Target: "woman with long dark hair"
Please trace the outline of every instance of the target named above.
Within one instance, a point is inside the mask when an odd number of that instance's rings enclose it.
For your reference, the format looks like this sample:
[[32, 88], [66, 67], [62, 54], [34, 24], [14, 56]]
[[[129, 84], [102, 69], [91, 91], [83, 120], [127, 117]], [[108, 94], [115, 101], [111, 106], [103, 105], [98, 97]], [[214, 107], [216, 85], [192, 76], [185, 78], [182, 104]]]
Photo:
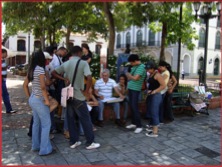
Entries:
[[82, 60], [84, 60], [88, 62], [90, 65], [90, 63], [92, 59], [92, 53], [89, 48], [88, 44], [84, 43], [82, 45], [82, 49], [83, 53]]
[[[29, 98], [29, 104], [32, 109], [33, 114], [33, 118], [32, 135], [32, 150], [35, 151], [39, 151], [39, 155], [47, 155], [53, 153], [54, 151], [51, 144], [49, 136], [51, 124], [50, 116], [49, 101], [48, 93], [46, 88], [45, 77], [46, 79], [45, 72], [45, 62], [46, 62], [44, 54], [42, 51], [37, 51], [39, 52], [34, 52], [32, 55], [31, 63], [29, 68], [27, 76], [24, 81], [23, 86], [25, 93]], [[31, 96], [29, 90], [28, 85], [31, 81], [32, 83], [32, 91]]]

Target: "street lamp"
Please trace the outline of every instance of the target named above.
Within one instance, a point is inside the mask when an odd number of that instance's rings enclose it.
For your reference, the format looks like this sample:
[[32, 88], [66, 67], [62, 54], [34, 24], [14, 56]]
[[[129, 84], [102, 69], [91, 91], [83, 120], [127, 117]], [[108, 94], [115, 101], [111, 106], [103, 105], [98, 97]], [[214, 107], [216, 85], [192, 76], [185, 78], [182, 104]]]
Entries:
[[208, 86], [206, 84], [206, 72], [207, 58], [208, 42], [208, 35], [209, 23], [209, 19], [217, 17], [220, 17], [221, 5], [218, 1], [216, 4], [217, 10], [218, 10], [218, 14], [216, 15], [212, 14], [212, 8], [214, 4], [213, 2], [209, 2], [204, 4], [203, 9], [203, 14], [197, 14], [198, 10], [199, 11], [201, 4], [200, 2], [194, 2], [193, 5], [194, 9], [196, 14], [195, 15], [196, 21], [197, 19], [197, 17], [204, 19], [205, 25], [206, 26], [205, 41], [204, 58], [203, 75], [202, 73], [203, 78], [202, 83], [203, 81], [204, 86]]

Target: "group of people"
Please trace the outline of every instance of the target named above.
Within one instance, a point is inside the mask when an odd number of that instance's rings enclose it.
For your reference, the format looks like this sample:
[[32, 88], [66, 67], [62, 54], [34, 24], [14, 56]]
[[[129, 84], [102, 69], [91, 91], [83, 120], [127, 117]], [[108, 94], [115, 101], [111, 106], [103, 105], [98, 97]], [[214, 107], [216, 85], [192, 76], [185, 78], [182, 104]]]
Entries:
[[[123, 127], [126, 123], [128, 115], [128, 107], [130, 108], [131, 114], [131, 123], [125, 127], [128, 129], [135, 129], [134, 133], [139, 133], [143, 131], [139, 107], [140, 94], [144, 83], [147, 85], [147, 96], [146, 101], [147, 107], [146, 116], [149, 120], [146, 131], [146, 136], [153, 137], [158, 137], [158, 125], [164, 122], [163, 118], [167, 118], [171, 121], [174, 120], [169, 101], [171, 101], [171, 94], [177, 83], [169, 64], [163, 61], [159, 62], [159, 67], [153, 62], [149, 62], [142, 64], [137, 54], [130, 54], [128, 61], [132, 67], [126, 73], [120, 75], [118, 83], [113, 79], [110, 78], [110, 73], [109, 69], [103, 69], [100, 79], [96, 80], [93, 77], [90, 70], [90, 63], [92, 59], [92, 53], [86, 43], [81, 46], [73, 46], [68, 53], [67, 48], [61, 47], [57, 50], [51, 47], [47, 48], [45, 52], [39, 51], [33, 53], [27, 76], [24, 81], [23, 86], [26, 96], [29, 97], [29, 104], [32, 110], [33, 117], [30, 123], [30, 127], [29, 134], [32, 138], [32, 151], [39, 151], [39, 155], [48, 155], [55, 152], [50, 141], [50, 134], [56, 131], [54, 119], [55, 110], [50, 112], [50, 97], [53, 97], [59, 104], [61, 100], [61, 89], [73, 83], [75, 97], [67, 100], [67, 107], [58, 106], [56, 110], [58, 114], [62, 116], [64, 120], [64, 133], [70, 142], [70, 148], [75, 148], [82, 144], [78, 137], [83, 133], [86, 138], [86, 149], [94, 149], [100, 147], [100, 144], [95, 142], [94, 132], [97, 126], [104, 127], [103, 115], [105, 105], [111, 105], [115, 114], [115, 123], [119, 126]], [[114, 96], [118, 96], [122, 101], [120, 102], [106, 103], [106, 100]], [[123, 121], [120, 117], [120, 105], [124, 106]], [[30, 93], [28, 85], [32, 82], [32, 92]]]

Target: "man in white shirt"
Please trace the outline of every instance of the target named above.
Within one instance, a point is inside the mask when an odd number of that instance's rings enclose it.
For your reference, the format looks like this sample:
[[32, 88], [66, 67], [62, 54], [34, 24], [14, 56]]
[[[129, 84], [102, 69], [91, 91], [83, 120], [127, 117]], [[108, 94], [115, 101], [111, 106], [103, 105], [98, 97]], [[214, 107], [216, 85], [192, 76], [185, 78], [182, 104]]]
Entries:
[[[109, 103], [102, 102], [104, 101], [101, 101], [107, 98], [111, 98], [113, 94], [113, 88], [117, 94], [118, 94], [121, 99], [124, 99], [124, 97], [119, 91], [117, 83], [113, 80], [114, 79], [109, 78], [110, 74], [110, 72], [108, 69], [104, 69], [102, 72], [102, 78], [96, 81], [94, 88], [95, 94], [98, 98], [99, 104], [99, 122], [97, 125], [101, 127], [103, 126], [103, 115], [104, 105]], [[110, 103], [110, 105], [112, 105], [114, 109], [114, 111], [116, 115], [116, 121], [115, 121], [118, 126], [122, 126], [120, 119], [120, 106], [119, 102], [114, 102], [116, 103]]]
[[63, 62], [62, 63], [62, 58], [66, 56], [68, 52], [66, 48], [64, 47], [60, 47], [53, 56], [53, 58], [51, 62], [50, 63], [50, 64], [54, 69], [60, 66]]

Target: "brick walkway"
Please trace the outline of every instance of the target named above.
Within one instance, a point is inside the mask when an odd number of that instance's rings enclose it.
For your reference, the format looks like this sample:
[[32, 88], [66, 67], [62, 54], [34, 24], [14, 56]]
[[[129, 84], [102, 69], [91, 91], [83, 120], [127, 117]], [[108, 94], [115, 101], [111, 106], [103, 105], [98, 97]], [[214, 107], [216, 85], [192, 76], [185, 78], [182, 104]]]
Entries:
[[[210, 110], [210, 116], [199, 114], [194, 117], [192, 117], [185, 115], [177, 115], [174, 122], [169, 124], [165, 124], [160, 127], [158, 138], [149, 138], [145, 136], [145, 130], [139, 134], [134, 134], [133, 131], [129, 131], [124, 128], [118, 128], [110, 121], [106, 122], [104, 127], [95, 132], [95, 141], [101, 143], [101, 147], [96, 150], [86, 150], [83, 144], [75, 149], [70, 149], [68, 142], [61, 133], [55, 135], [55, 137], [52, 141], [53, 146], [57, 151], [57, 153], [46, 157], [41, 157], [35, 152], [31, 152], [31, 140], [27, 135], [29, 123], [31, 116], [30, 108], [29, 107], [22, 88], [23, 78], [9, 78], [7, 82], [13, 109], [19, 110], [17, 114], [11, 115], [7, 115], [4, 113], [5, 109], [3, 107], [2, 122], [2, 161], [3, 165], [156, 165], [217, 165], [221, 164], [221, 122], [220, 109]], [[85, 138], [80, 136], [80, 139], [84, 144]], [[143, 125], [146, 126], [146, 121], [143, 119]]]

